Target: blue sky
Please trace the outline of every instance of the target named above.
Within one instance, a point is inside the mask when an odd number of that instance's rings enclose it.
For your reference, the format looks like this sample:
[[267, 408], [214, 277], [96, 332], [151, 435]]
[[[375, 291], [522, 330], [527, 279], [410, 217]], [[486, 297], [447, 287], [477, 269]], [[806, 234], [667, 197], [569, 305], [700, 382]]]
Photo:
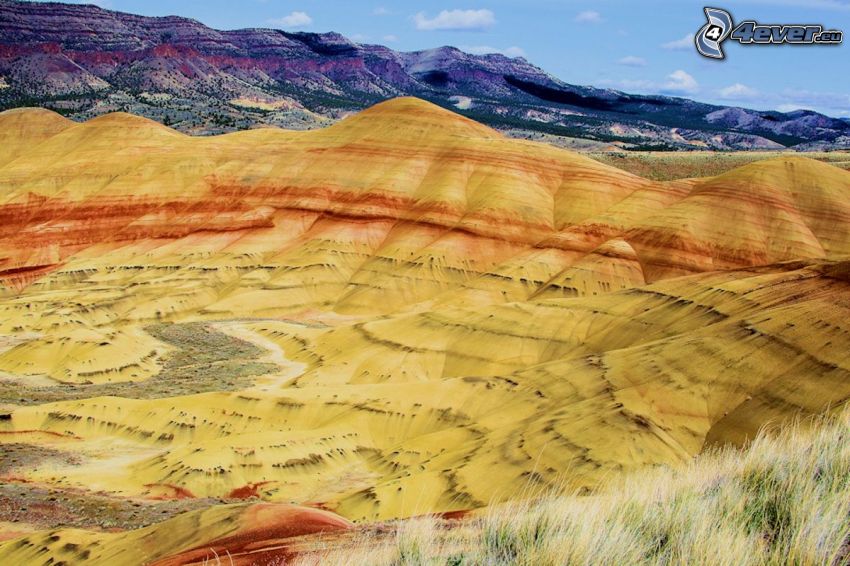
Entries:
[[[147, 15], [178, 15], [192, 17], [214, 28], [270, 27], [317, 32], [337, 31], [361, 43], [382, 43], [398, 50], [416, 50], [451, 44], [471, 52], [500, 51], [512, 56], [522, 56], [568, 83], [615, 88], [629, 92], [678, 95], [705, 101], [763, 109], [809, 108], [835, 116], [850, 116], [850, 47], [845, 45], [825, 47], [795, 46], [746, 47], [725, 42], [726, 61], [705, 60], [695, 52], [690, 36], [705, 23], [702, 8], [708, 0], [493, 0], [392, 0], [339, 1], [319, 0], [104, 0], [95, 3], [107, 8]], [[736, 21], [748, 19], [777, 24], [818, 24], [850, 33], [850, 0], [711, 0], [708, 5], [729, 9]]]

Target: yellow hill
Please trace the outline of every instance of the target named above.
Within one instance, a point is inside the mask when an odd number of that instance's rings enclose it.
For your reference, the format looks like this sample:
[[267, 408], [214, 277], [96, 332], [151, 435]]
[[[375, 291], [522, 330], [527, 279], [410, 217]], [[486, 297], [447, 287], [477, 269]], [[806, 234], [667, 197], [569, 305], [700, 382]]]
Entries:
[[73, 122], [49, 110], [34, 108], [21, 108], [0, 112], [0, 167], [5, 164], [31, 151], [40, 143], [60, 133], [75, 124]]
[[13, 543], [0, 547], [0, 556], [17, 564], [38, 563], [46, 554], [60, 559], [53, 562], [80, 563], [106, 566], [118, 563], [140, 563], [173, 566], [208, 563], [229, 555], [229, 563], [236, 565], [254, 564], [261, 560], [269, 564], [289, 558], [287, 544], [294, 539], [307, 535], [345, 531], [351, 527], [350, 523], [339, 517], [324, 511], [287, 505], [253, 504], [231, 504], [189, 513], [153, 526], [124, 533], [99, 533], [75, 529], [70, 529], [37, 535], [21, 544]]
[[[28, 110], [0, 114], [0, 131], [15, 159], [0, 162], [0, 402], [0, 440], [45, 456], [39, 466], [12, 465], [5, 475], [10, 484], [151, 500], [172, 493], [218, 498], [251, 491], [267, 501], [319, 504], [357, 521], [475, 508], [510, 498], [527, 486], [595, 489], [605, 477], [648, 466], [682, 464], [713, 443], [742, 442], [766, 422], [823, 410], [850, 397], [849, 330], [850, 172], [796, 156], [755, 163], [711, 178], [656, 183], [549, 146], [514, 140], [424, 101], [406, 98], [386, 102], [321, 131], [299, 132], [265, 129], [208, 138], [187, 137], [150, 121], [120, 113], [73, 126], [50, 114]], [[40, 126], [31, 136], [21, 125], [28, 115]]]
[[502, 138], [501, 134], [490, 128], [479, 123], [414, 97], [402, 97], [383, 102], [352, 116], [335, 126], [320, 131], [324, 137], [365, 140], [370, 139], [387, 146], [396, 140], [407, 144], [416, 139], [428, 145], [442, 143], [452, 138], [466, 138], [497, 139]]

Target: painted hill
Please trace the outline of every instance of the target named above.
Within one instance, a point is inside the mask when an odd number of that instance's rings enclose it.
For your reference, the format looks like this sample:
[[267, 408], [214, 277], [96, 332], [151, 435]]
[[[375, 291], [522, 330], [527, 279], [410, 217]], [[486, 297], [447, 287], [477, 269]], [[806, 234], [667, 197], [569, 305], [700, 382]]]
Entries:
[[[183, 505], [256, 496], [270, 502], [316, 505], [357, 521], [472, 509], [510, 498], [527, 487], [595, 490], [604, 478], [655, 465], [681, 465], [712, 444], [741, 443], [764, 424], [840, 405], [850, 399], [850, 172], [797, 156], [754, 163], [711, 178], [656, 183], [551, 146], [516, 140], [422, 100], [403, 98], [383, 103], [323, 130], [304, 132], [260, 129], [213, 137], [191, 137], [131, 114], [111, 114], [77, 124], [37, 109], [0, 113], [4, 160], [0, 169], [0, 436], [9, 458], [0, 462], [0, 491], [14, 488], [18, 500], [53, 489], [52, 517], [76, 516], [75, 523], [110, 529], [109, 516], [65, 501], [108, 496], [113, 505]], [[52, 529], [58, 521], [24, 512], [12, 532]], [[166, 549], [176, 555], [228, 533], [192, 539], [187, 530], [185, 546]], [[0, 556], [17, 548], [14, 541], [0, 547]]]
[[850, 123], [809, 111], [767, 112], [711, 105], [675, 97], [634, 95], [616, 91], [566, 84], [520, 57], [511, 58], [498, 54], [472, 55], [447, 46], [413, 52], [397, 52], [380, 45], [359, 44], [337, 33], [303, 33], [270, 29], [214, 30], [192, 19], [174, 16], [154, 18], [106, 10], [90, 5], [0, 0], [0, 86], [0, 109], [41, 105], [80, 120], [119, 110], [144, 115], [188, 133], [222, 133], [265, 123], [295, 129], [310, 129], [390, 98], [408, 94], [427, 99], [520, 137], [554, 135], [559, 143], [571, 143], [570, 138], [593, 140], [600, 147], [648, 148], [781, 149], [789, 145], [813, 149], [846, 145]]
[[45, 554], [64, 557], [66, 563], [115, 564], [145, 563], [160, 566], [182, 566], [215, 560], [215, 556], [230, 556], [229, 564], [241, 566], [287, 560], [292, 556], [287, 545], [301, 537], [314, 534], [340, 532], [351, 528], [351, 523], [329, 512], [282, 504], [247, 504], [243, 503], [217, 507], [186, 514], [159, 525], [127, 532], [109, 534], [72, 530], [46, 535], [14, 549], [0, 549], [0, 553], [20, 564], [38, 562]]

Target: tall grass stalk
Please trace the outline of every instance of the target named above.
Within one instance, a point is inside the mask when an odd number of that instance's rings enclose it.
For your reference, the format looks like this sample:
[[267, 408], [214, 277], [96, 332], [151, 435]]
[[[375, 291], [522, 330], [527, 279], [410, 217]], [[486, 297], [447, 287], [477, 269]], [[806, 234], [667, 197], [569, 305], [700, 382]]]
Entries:
[[422, 565], [655, 565], [703, 564], [737, 566], [763, 565], [850, 566], [850, 408], [814, 420], [793, 423], [779, 430], [763, 430], [749, 446], [741, 451], [732, 448], [716, 449], [700, 455], [686, 468], [649, 470], [609, 484], [597, 494], [588, 496], [552, 496], [494, 506], [479, 515], [460, 522], [446, 522], [432, 516], [397, 522], [394, 534], [355, 538], [355, 543], [302, 557], [303, 563]]

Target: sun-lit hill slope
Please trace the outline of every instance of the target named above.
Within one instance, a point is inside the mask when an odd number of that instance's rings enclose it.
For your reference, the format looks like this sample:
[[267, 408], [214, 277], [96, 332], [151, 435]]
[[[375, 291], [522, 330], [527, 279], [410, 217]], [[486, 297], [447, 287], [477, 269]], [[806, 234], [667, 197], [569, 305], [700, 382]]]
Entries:
[[[480, 291], [475, 275], [496, 275], [521, 283], [506, 290], [511, 299], [528, 297], [553, 278], [571, 280], [568, 272], [583, 255], [619, 246], [643, 273], [615, 278], [618, 285], [719, 268], [743, 267], [802, 257], [828, 257], [850, 251], [846, 242], [848, 172], [799, 157], [754, 164], [707, 181], [652, 183], [572, 153], [537, 144], [505, 139], [490, 129], [416, 99], [398, 99], [377, 106], [325, 130], [299, 133], [268, 129], [207, 138], [180, 135], [156, 123], [126, 114], [114, 114], [66, 127], [45, 141], [23, 129], [6, 132], [8, 147], [25, 146], [27, 151], [0, 169], [0, 183], [4, 188], [0, 210], [0, 270], [23, 277], [58, 264], [84, 247], [255, 228], [282, 227], [285, 222], [296, 221], [285, 233], [303, 232], [301, 241], [335, 220], [350, 226], [355, 217], [361, 237], [347, 253], [350, 265], [363, 267], [383, 296], [398, 270], [385, 262], [400, 262], [413, 274], [432, 280], [418, 288], [417, 302], [462, 283]], [[282, 250], [254, 242], [233, 249], [266, 254]], [[44, 111], [16, 111], [4, 121], [29, 114], [45, 122]], [[365, 290], [356, 276], [347, 291], [358, 295]], [[411, 301], [390, 291], [390, 306]], [[426, 273], [441, 266], [441, 277]], [[346, 294], [334, 289], [335, 299]], [[368, 220], [369, 230], [359, 229]]]
[[374, 566], [404, 564], [485, 564], [492, 566], [555, 564], [627, 564], [635, 566], [662, 566], [672, 564], [710, 564], [720, 566], [785, 566], [792, 564], [830, 566], [850, 564], [850, 523], [846, 520], [850, 498], [850, 445], [847, 441], [850, 413], [846, 408], [815, 419], [807, 419], [782, 427], [768, 427], [745, 449], [728, 448], [704, 453], [681, 468], [650, 470], [614, 479], [595, 496], [549, 496], [501, 505], [462, 519], [435, 516], [419, 517], [376, 527], [369, 525], [324, 537], [306, 537], [288, 548], [299, 556], [293, 563], [302, 566]]
[[97, 565], [128, 564], [237, 564], [362, 565], [421, 563], [525, 564], [592, 563], [663, 565], [675, 559], [684, 563], [743, 565], [786, 564], [847, 564], [850, 527], [846, 520], [850, 482], [850, 444], [846, 443], [850, 409], [846, 406], [819, 418], [765, 429], [744, 449], [729, 447], [701, 454], [681, 467], [653, 469], [609, 479], [602, 489], [591, 497], [567, 493], [564, 497], [529, 489], [530, 500], [510, 502], [462, 517], [433, 515], [386, 523], [353, 525], [325, 511], [282, 505], [227, 505], [194, 512], [141, 529], [125, 532], [96, 532], [78, 529], [58, 529], [26, 535], [0, 544], [0, 559], [13, 564], [41, 563], [46, 560]]
[[[708, 443], [740, 442], [769, 420], [787, 418], [799, 412], [816, 413], [850, 398], [850, 367], [846, 354], [850, 345], [850, 267], [844, 262], [698, 275], [596, 297], [505, 304], [482, 309], [435, 311], [315, 329], [285, 321], [241, 322], [230, 328], [281, 346], [289, 357], [306, 364], [305, 371], [240, 393], [194, 395], [166, 400], [101, 398], [19, 408], [9, 430], [43, 430], [76, 438], [76, 451], [93, 455], [90, 464], [27, 473], [30, 480], [135, 495], [151, 495], [150, 485], [175, 484], [198, 496], [222, 496], [243, 485], [262, 484], [264, 496], [277, 501], [318, 501], [353, 519], [383, 518], [478, 507], [528, 487], [594, 487], [602, 477], [647, 465], [684, 463]], [[126, 447], [127, 452], [114, 456], [102, 453], [104, 435]]]
[[13, 160], [32, 151], [39, 144], [72, 126], [73, 122], [51, 111], [37, 108], [22, 108], [7, 111], [0, 113], [0, 167]]
[[[40, 134], [12, 125], [3, 134], [14, 158], [0, 166], [0, 439], [50, 457], [37, 467], [13, 462], [0, 477], [17, 484], [139, 498], [258, 496], [268, 501], [320, 504], [353, 520], [390, 518], [481, 507], [532, 487], [596, 488], [605, 477], [648, 466], [683, 464], [708, 445], [746, 440], [766, 421], [819, 412], [850, 399], [850, 172], [796, 156], [754, 163], [711, 178], [653, 182], [551, 146], [515, 140], [418, 99], [385, 102], [324, 130], [301, 132], [261, 129], [202, 139], [186, 136], [142, 118], [117, 113], [75, 125], [39, 112]], [[18, 124], [21, 113], [0, 115], [0, 123]]]
[[0, 555], [7, 563], [34, 564], [44, 560], [45, 555], [54, 556], [54, 562], [69, 564], [113, 565], [118, 564], [154, 564], [158, 566], [178, 566], [190, 564], [216, 563], [216, 557], [225, 557], [226, 563], [235, 566], [246, 566], [260, 562], [267, 564], [288, 559], [291, 553], [287, 549], [287, 542], [294, 537], [351, 529], [352, 524], [340, 517], [325, 511], [288, 505], [256, 503], [218, 506], [184, 515], [150, 527], [121, 533], [97, 533], [77, 529], [57, 530], [16, 541], [4, 546], [0, 542]]
[[[11, 309], [24, 308], [50, 318], [54, 337], [81, 325], [97, 344], [105, 321], [117, 318], [134, 323], [186, 317], [291, 316], [312, 309], [365, 316], [433, 305], [457, 306], [597, 294], [693, 272], [745, 267], [798, 258], [839, 257], [850, 252], [849, 172], [797, 157], [754, 164], [713, 179], [654, 184], [572, 153], [537, 144], [505, 139], [487, 128], [417, 99], [398, 99], [377, 106], [325, 130], [298, 133], [264, 129], [211, 138], [186, 137], [151, 121], [124, 114], [109, 115], [65, 128], [0, 169], [0, 185], [5, 188], [0, 207], [0, 278], [12, 293], [27, 285], [27, 293], [4, 305], [5, 333], [19, 326]], [[52, 348], [31, 354], [34, 365], [13, 367], [0, 358], [0, 369], [46, 373], [73, 382], [79, 370], [102, 380], [100, 363], [70, 343], [59, 358]], [[135, 377], [149, 375], [156, 348], [143, 337], [110, 334], [109, 344], [96, 350], [99, 360], [109, 360], [111, 349], [141, 366]], [[72, 304], [52, 305], [54, 288], [76, 293], [79, 309]]]
[[847, 198], [850, 179], [847, 172], [825, 163], [799, 158], [788, 158], [750, 164], [713, 178], [698, 181], [685, 199], [642, 221], [627, 233], [626, 238], [643, 262], [653, 268], [645, 274], [650, 280], [691, 271], [705, 271], [732, 266], [757, 265], [781, 258], [802, 257], [832, 257], [850, 254], [850, 202]]

